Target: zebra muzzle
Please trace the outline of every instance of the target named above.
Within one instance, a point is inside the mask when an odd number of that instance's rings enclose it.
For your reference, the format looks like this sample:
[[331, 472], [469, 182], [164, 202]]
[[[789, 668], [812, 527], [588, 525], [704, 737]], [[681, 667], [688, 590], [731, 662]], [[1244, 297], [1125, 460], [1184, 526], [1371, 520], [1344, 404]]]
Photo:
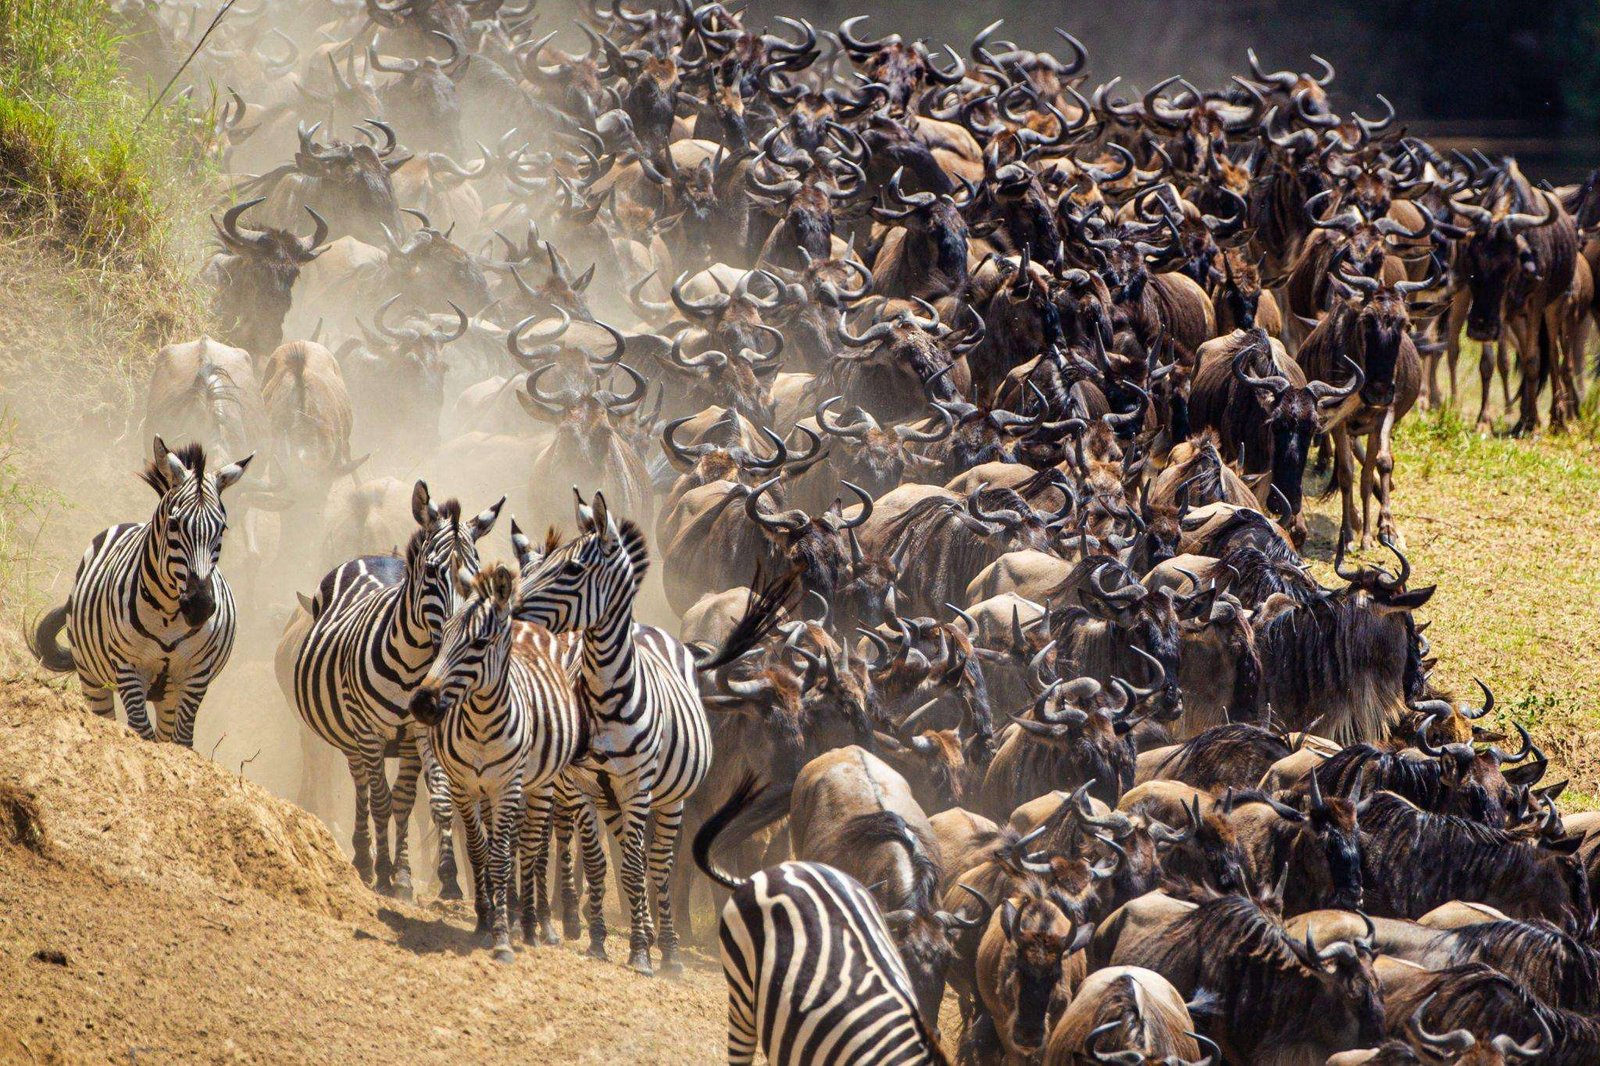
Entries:
[[191, 577], [179, 599], [180, 614], [190, 626], [198, 626], [210, 618], [216, 609], [216, 600], [209, 580], [202, 583], [194, 581]]
[[433, 726], [442, 721], [448, 709], [447, 705], [441, 698], [441, 693], [436, 689], [428, 687], [421, 687], [413, 695], [409, 704], [409, 711], [418, 722], [426, 726]]

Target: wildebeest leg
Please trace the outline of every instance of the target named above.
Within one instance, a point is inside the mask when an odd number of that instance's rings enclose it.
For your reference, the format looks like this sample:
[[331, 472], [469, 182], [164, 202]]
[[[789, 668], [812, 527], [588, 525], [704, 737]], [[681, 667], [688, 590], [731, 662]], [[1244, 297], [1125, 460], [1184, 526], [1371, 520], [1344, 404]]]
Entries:
[[1394, 421], [1393, 407], [1389, 407], [1373, 433], [1368, 452], [1376, 469], [1376, 488], [1379, 508], [1378, 529], [1381, 536], [1388, 537], [1399, 548], [1404, 548], [1404, 538], [1394, 523], [1390, 503], [1393, 465], [1392, 440]]
[[1551, 352], [1549, 363], [1552, 380], [1551, 424], [1553, 429], [1563, 429], [1578, 416], [1576, 379], [1572, 369], [1574, 348], [1571, 343], [1574, 327], [1568, 320], [1571, 315], [1569, 302], [1565, 297], [1552, 305], [1545, 315], [1544, 338]]
[[1458, 367], [1462, 331], [1470, 306], [1470, 293], [1464, 290], [1457, 294], [1450, 307], [1446, 322], [1446, 351], [1450, 388], [1450, 403], [1453, 408], [1457, 401]]
[[650, 877], [654, 885], [657, 914], [657, 937], [663, 974], [670, 976], [681, 974], [683, 967], [678, 955], [679, 940], [674, 921], [671, 894], [677, 847], [682, 823], [683, 801], [655, 809], [653, 832], [650, 839], [648, 856]]
[[127, 724], [143, 739], [153, 741], [157, 739], [156, 734], [149, 720], [147, 704], [147, 688], [145, 680], [132, 670], [125, 667], [118, 675], [117, 687], [127, 718]]
[[[1475, 425], [1478, 431], [1486, 433], [1492, 428], [1487, 410], [1492, 389], [1493, 379], [1499, 346], [1496, 342], [1486, 341], [1481, 346], [1479, 363], [1480, 391], [1480, 406]], [[1507, 408], [1510, 402], [1508, 397]]]
[[1343, 424], [1333, 430], [1335, 453], [1335, 477], [1341, 493], [1341, 526], [1339, 535], [1343, 544], [1348, 545], [1356, 524], [1356, 513], [1354, 497], [1356, 465], [1350, 432]]
[[1538, 330], [1525, 320], [1519, 320], [1514, 328], [1510, 329], [1518, 350], [1518, 358], [1522, 380], [1518, 420], [1512, 430], [1514, 437], [1537, 431], [1539, 425], [1538, 402], [1541, 381], [1540, 364], [1541, 351], [1538, 342]]
[[1375, 426], [1368, 434], [1367, 443], [1361, 458], [1360, 490], [1361, 504], [1360, 549], [1364, 551], [1371, 547], [1372, 535], [1372, 506], [1377, 480], [1376, 467], [1379, 454], [1379, 426]]

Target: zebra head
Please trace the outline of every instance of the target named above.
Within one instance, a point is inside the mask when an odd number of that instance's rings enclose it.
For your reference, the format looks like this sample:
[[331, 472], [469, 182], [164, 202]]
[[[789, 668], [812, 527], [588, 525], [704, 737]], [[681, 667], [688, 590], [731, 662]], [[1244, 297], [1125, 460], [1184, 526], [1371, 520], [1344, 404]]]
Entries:
[[593, 628], [626, 612], [631, 618], [631, 607], [650, 562], [643, 533], [630, 519], [619, 522], [610, 514], [603, 493], [596, 491], [592, 506], [585, 503], [575, 488], [579, 536], [565, 545], [548, 549], [541, 560], [525, 570], [516, 615], [518, 620], [539, 623], [554, 633]]
[[476, 543], [492, 530], [505, 500], [504, 496], [464, 524], [460, 503], [454, 498], [436, 504], [432, 501], [429, 488], [425, 481], [419, 479], [414, 486], [412, 501], [412, 514], [418, 525], [428, 536], [426, 559], [430, 568], [440, 568], [454, 579], [447, 593], [447, 612], [454, 609], [454, 596], [459, 591], [463, 593], [479, 572], [480, 567]]
[[512, 610], [518, 578], [510, 568], [498, 563], [474, 576], [469, 600], [447, 623], [437, 652], [429, 671], [409, 702], [412, 715], [424, 726], [436, 725], [473, 693], [491, 692], [505, 682], [512, 645]]
[[159, 584], [191, 626], [197, 626], [209, 619], [216, 609], [215, 572], [228, 519], [220, 494], [242, 477], [252, 455], [208, 475], [204, 450], [199, 444], [190, 443], [173, 452], [158, 435], [154, 440], [154, 458], [140, 475], [161, 497], [148, 526], [152, 533], [153, 563]]

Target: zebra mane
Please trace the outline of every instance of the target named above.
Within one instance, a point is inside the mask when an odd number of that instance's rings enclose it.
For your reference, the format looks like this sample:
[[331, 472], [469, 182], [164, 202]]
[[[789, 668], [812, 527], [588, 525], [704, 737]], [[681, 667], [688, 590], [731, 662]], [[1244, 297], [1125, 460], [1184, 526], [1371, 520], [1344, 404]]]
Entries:
[[650, 557], [645, 535], [632, 519], [624, 519], [619, 525], [619, 536], [623, 547], [631, 559], [636, 583], [642, 581], [650, 566]]
[[[142, 480], [160, 495], [164, 495], [174, 487], [169, 480], [169, 473], [164, 456], [146, 461], [145, 465], [139, 475]], [[206, 457], [202, 445], [197, 442], [190, 442], [169, 453], [177, 457], [188, 470], [195, 475], [197, 482], [204, 482]]]

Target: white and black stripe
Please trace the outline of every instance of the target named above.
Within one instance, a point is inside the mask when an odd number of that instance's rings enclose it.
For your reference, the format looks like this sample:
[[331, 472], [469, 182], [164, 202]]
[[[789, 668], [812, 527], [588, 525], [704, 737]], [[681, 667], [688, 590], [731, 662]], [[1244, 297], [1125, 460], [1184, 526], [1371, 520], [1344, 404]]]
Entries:
[[[355, 787], [356, 809], [353, 845], [357, 870], [380, 891], [407, 895], [412, 891], [407, 833], [419, 775], [426, 765], [433, 818], [441, 836], [438, 873], [444, 897], [460, 898], [454, 866], [450, 793], [425, 736], [410, 719], [409, 701], [431, 665], [446, 621], [454, 609], [457, 582], [478, 572], [476, 542], [492, 528], [503, 500], [466, 523], [454, 499], [434, 507], [425, 482], [416, 483], [412, 513], [420, 525], [402, 557], [366, 556], [341, 565], [323, 578], [311, 607], [314, 620], [294, 660], [295, 708], [312, 731], [345, 755]], [[398, 756], [399, 768], [392, 789], [383, 764], [388, 756]], [[391, 817], [395, 828], [392, 859], [387, 836]]]
[[771, 1066], [892, 1066], [944, 1065], [948, 1060], [919, 1014], [908, 974], [873, 897], [859, 882], [834, 867], [819, 863], [787, 862], [741, 880], [717, 869], [710, 859], [715, 836], [741, 809], [757, 798], [753, 781], [747, 778], [694, 838], [694, 859], [703, 872], [732, 892], [721, 913], [720, 939], [723, 970], [728, 989], [728, 1061], [731, 1066], [753, 1063], [758, 1048]]
[[[516, 616], [557, 633], [582, 632], [575, 690], [589, 735], [585, 750], [561, 780], [558, 849], [564, 860], [571, 819], [578, 818], [589, 885], [591, 954], [604, 957], [604, 853], [596, 833], [585, 829], [580, 796], [598, 808], [621, 852], [621, 879], [630, 913], [630, 966], [651, 973], [650, 944], [659, 943], [663, 969], [680, 969], [669, 887], [684, 803], [705, 777], [712, 758], [709, 725], [697, 689], [695, 659], [682, 643], [655, 628], [633, 623], [633, 604], [649, 563], [644, 536], [632, 522], [618, 523], [608, 515], [603, 495], [595, 494], [593, 510], [580, 506], [579, 525], [584, 531], [576, 540], [550, 551], [524, 578]], [[646, 876], [655, 890], [660, 929], [655, 935], [646, 888]], [[570, 891], [570, 876], [563, 862], [563, 892]]]
[[[227, 518], [220, 494], [242, 476], [250, 457], [207, 474], [205, 452], [194, 443], [172, 453], [157, 436], [154, 457], [141, 476], [161, 497], [148, 523], [114, 525], [96, 536], [82, 557], [67, 604], [48, 613], [37, 627], [33, 648], [46, 668], [77, 672], [93, 711], [112, 718], [119, 694], [130, 725], [141, 737], [192, 746], [197, 711], [210, 683], [228, 661], [235, 635], [236, 615], [232, 592], [217, 566]], [[71, 652], [56, 644], [56, 634], [65, 629]]]

